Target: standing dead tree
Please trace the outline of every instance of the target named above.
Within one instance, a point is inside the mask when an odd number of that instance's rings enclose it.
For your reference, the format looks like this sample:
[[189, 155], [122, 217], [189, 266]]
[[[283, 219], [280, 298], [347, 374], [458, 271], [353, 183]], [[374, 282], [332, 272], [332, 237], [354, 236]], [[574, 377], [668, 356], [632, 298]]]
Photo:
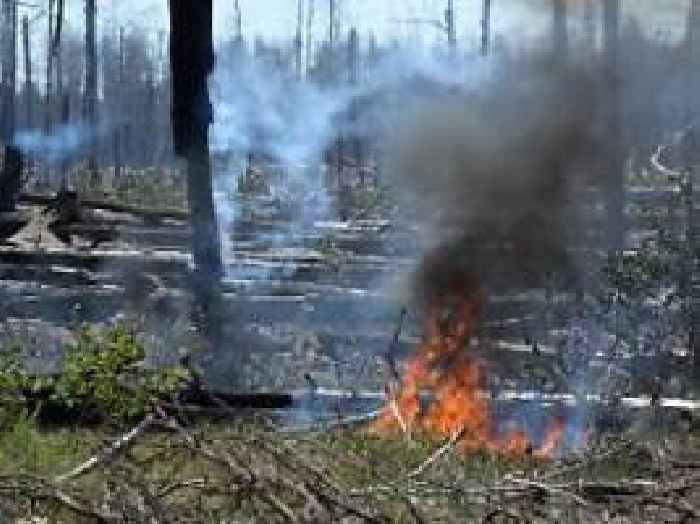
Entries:
[[558, 59], [565, 60], [568, 54], [569, 41], [567, 23], [567, 7], [566, 0], [553, 0], [553, 12], [552, 33], [554, 53]]
[[456, 49], [457, 43], [456, 34], [455, 13], [453, 0], [448, 0], [448, 4], [445, 13], [445, 21], [448, 43], [450, 59], [453, 60], [456, 58]]
[[[119, 27], [118, 55], [118, 89], [116, 95], [116, 103], [118, 114], [121, 114], [123, 104], [122, 99], [124, 88], [124, 67], [125, 63], [124, 50], [124, 27]], [[125, 128], [126, 124], [122, 125], [119, 121], [115, 127], [114, 136], [114, 157], [115, 167], [114, 176], [116, 185], [120, 182], [122, 170], [122, 133]]]
[[[84, 107], [84, 118], [88, 125], [92, 133], [96, 133], [97, 123], [97, 63], [95, 23], [96, 19], [95, 6], [95, 0], [85, 0], [85, 18], [86, 22], [85, 35], [85, 84]], [[90, 149], [88, 160], [88, 170], [90, 173], [93, 184], [98, 183], [98, 170], [96, 154], [96, 146], [92, 138], [93, 145]]]
[[491, 0], [483, 0], [483, 8], [481, 24], [481, 55], [486, 57], [489, 53], [490, 38], [491, 16]]
[[171, 28], [170, 41], [172, 81], [172, 124], [175, 155], [185, 160], [187, 172], [189, 205], [193, 232], [192, 237], [192, 249], [194, 265], [193, 287], [197, 309], [203, 322], [207, 341], [212, 345], [218, 344], [220, 325], [220, 297], [218, 284], [222, 273], [222, 264], [219, 237], [214, 204], [208, 140], [208, 128], [213, 119], [212, 109], [208, 91], [208, 78], [214, 67], [212, 24], [212, 0], [193, 3], [189, 0], [170, 0], [170, 16]]
[[24, 59], [25, 87], [25, 94], [24, 98], [25, 106], [25, 126], [28, 130], [33, 128], [33, 95], [32, 72], [32, 65], [30, 49], [29, 30], [29, 19], [28, 15], [24, 15], [22, 19], [22, 32]]
[[297, 25], [294, 43], [295, 53], [295, 66], [297, 77], [300, 81], [303, 77], [303, 35], [304, 13], [304, 5], [303, 0], [298, 0], [297, 11]]
[[22, 173], [22, 160], [20, 151], [14, 144], [14, 139], [16, 122], [15, 112], [16, 70], [17, 46], [17, 5], [15, 0], [2, 0], [2, 23], [1, 27], [2, 35], [2, 116], [0, 141], [4, 146], [4, 164], [0, 176], [0, 212], [14, 211], [16, 197], [20, 189]]

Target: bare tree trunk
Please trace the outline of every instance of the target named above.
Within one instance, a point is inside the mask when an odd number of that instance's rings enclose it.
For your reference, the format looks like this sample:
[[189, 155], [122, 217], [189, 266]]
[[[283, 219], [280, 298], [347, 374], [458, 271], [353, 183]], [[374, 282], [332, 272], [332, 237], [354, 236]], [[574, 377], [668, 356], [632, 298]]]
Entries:
[[19, 149], [14, 145], [16, 120], [15, 111], [16, 74], [17, 52], [16, 48], [17, 32], [17, 5], [15, 0], [2, 0], [2, 40], [3, 44], [2, 55], [2, 126], [0, 140], [5, 148], [4, 164], [0, 176], [0, 212], [13, 211], [15, 207], [16, 197], [21, 185], [22, 161]]
[[14, 138], [15, 126], [16, 57], [17, 15], [17, 8], [14, 0], [2, 0], [2, 35], [3, 39], [2, 58], [2, 101], [3, 105], [2, 118], [2, 141], [6, 146], [11, 144]]
[[[70, 121], [70, 96], [67, 94], [61, 94], [61, 124], [64, 128], [67, 127]], [[61, 190], [66, 192], [69, 188], [69, 182], [68, 178], [69, 168], [69, 158], [65, 157], [60, 161], [61, 185]]]
[[483, 0], [483, 9], [481, 25], [482, 26], [481, 45], [481, 55], [485, 57], [489, 54], [490, 38], [491, 14], [491, 0]]
[[188, 183], [188, 196], [193, 232], [193, 243], [192, 247], [194, 264], [193, 287], [196, 302], [211, 350], [219, 349], [221, 331], [221, 298], [218, 284], [223, 272], [217, 223], [213, 198], [211, 171], [208, 141], [208, 128], [213, 119], [208, 90], [208, 79], [214, 64], [212, 25], [212, 0], [206, 0], [194, 3], [189, 0], [170, 0], [171, 39], [170, 44], [173, 94], [172, 107], [173, 141], [176, 155], [184, 159], [187, 167]]
[[47, 20], [48, 24], [48, 42], [47, 51], [46, 74], [46, 86], [45, 101], [46, 105], [45, 110], [45, 130], [46, 134], [50, 134], [52, 130], [52, 104], [53, 82], [53, 44], [53, 29], [54, 23], [53, 18], [54, 4], [55, 0], [49, 0]]
[[304, 7], [303, 0], [298, 0], [297, 11], [297, 26], [295, 38], [295, 67], [298, 80], [302, 80], [304, 75], [303, 70], [303, 35], [304, 13]]
[[312, 66], [313, 44], [313, 40], [312, 35], [315, 12], [315, 5], [314, 0], [309, 0], [308, 7], [306, 29], [306, 66], [307, 76], [310, 71]]
[[[121, 118], [123, 104], [122, 101], [124, 82], [124, 28], [120, 27], [119, 31], [118, 78], [118, 90], [116, 102], [119, 118]], [[122, 134], [123, 126], [122, 122], [118, 120], [115, 127], [114, 138], [115, 179], [115, 184], [120, 184], [122, 172]]]
[[[687, 234], [688, 248], [688, 289], [686, 293], [689, 311], [689, 347], [693, 357], [693, 369], [696, 380], [700, 377], [700, 262], [697, 257], [698, 247], [698, 229], [695, 222], [696, 218], [695, 195], [694, 189], [698, 182], [697, 176], [698, 172], [695, 159], [691, 159], [687, 164], [689, 169], [688, 206], [688, 230]], [[700, 73], [697, 68], [700, 64], [700, 0], [692, 0], [688, 17], [687, 37], [688, 63], [688, 92], [697, 94], [700, 83]], [[698, 113], [697, 101], [694, 96], [689, 102], [688, 115], [690, 120], [695, 123]]]
[[96, 17], [95, 8], [95, 0], [85, 0], [85, 14], [86, 20], [85, 43], [85, 90], [84, 109], [85, 113], [84, 117], [88, 124], [92, 136], [88, 158], [88, 170], [90, 174], [93, 185], [96, 186], [100, 183], [96, 156], [97, 144], [97, 112], [96, 108], [97, 102], [97, 62], [95, 24]]
[[[55, 57], [56, 93], [56, 98], [60, 106], [60, 121], [62, 125], [67, 125], [69, 120], [70, 108], [69, 100], [64, 99], [63, 88], [62, 39], [62, 29], [64, 14], [64, 0], [57, 0], [57, 8], [53, 47], [53, 52]], [[67, 159], [64, 158], [60, 163], [60, 184], [62, 190], [68, 190], [68, 166]]]
[[608, 220], [609, 233], [608, 238], [608, 251], [612, 254], [619, 253], [623, 246], [624, 230], [623, 198], [624, 194], [624, 157], [622, 140], [621, 119], [619, 69], [619, 34], [620, 0], [605, 0], [603, 6], [605, 77], [609, 100], [606, 110], [607, 119], [606, 126], [606, 135], [610, 149], [609, 172], [607, 176]]
[[454, 60], [456, 57], [456, 32], [455, 17], [454, 4], [453, 0], [448, 0], [448, 4], [445, 13], [445, 20], [448, 43], [449, 54], [450, 60]]
[[569, 41], [567, 23], [567, 9], [566, 0], [553, 0], [553, 21], [552, 25], [553, 29], [552, 33], [554, 53], [558, 60], [566, 60], [568, 53]]
[[[351, 128], [351, 154], [354, 160], [356, 166], [359, 170], [361, 186], [365, 186], [364, 170], [362, 168], [363, 162], [362, 145], [357, 130], [358, 112], [359, 112], [357, 100], [353, 99], [350, 104], [350, 113], [349, 113]], [[359, 78], [359, 60], [360, 50], [358, 33], [356, 28], [352, 28], [349, 34], [348, 49], [348, 58], [349, 82], [351, 86], [357, 85]]]
[[22, 21], [23, 48], [24, 52], [25, 89], [25, 125], [26, 129], [33, 129], [33, 94], [32, 71], [32, 67], [30, 50], [29, 29], [29, 19], [27, 15], [24, 15]]
[[583, 10], [584, 10], [583, 19], [583, 24], [586, 47], [587, 51], [591, 53], [594, 52], [596, 41], [596, 25], [594, 13], [595, 9], [594, 0], [585, 0]]

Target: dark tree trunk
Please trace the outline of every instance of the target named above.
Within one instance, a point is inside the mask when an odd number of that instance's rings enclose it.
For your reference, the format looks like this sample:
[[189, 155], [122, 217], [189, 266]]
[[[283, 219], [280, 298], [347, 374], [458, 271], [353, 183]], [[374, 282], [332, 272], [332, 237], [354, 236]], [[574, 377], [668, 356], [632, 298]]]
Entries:
[[47, 20], [48, 24], [48, 43], [46, 69], [46, 87], [45, 100], [46, 104], [45, 111], [45, 130], [46, 134], [50, 134], [52, 130], [52, 105], [53, 83], [53, 60], [54, 56], [53, 49], [53, 22], [54, 0], [49, 0]]
[[[64, 127], [68, 126], [70, 119], [70, 96], [67, 94], [62, 94], [60, 99], [61, 103], [61, 125]], [[69, 159], [64, 157], [60, 163], [61, 190], [66, 192], [69, 188], [69, 179], [68, 181], [70, 162], [69, 164]]]
[[[686, 294], [689, 305], [689, 347], [693, 356], [693, 367], [696, 380], [700, 379], [700, 260], [698, 256], [698, 228], [695, 222], [697, 217], [694, 187], [698, 184], [698, 169], [692, 159], [688, 159], [687, 166], [689, 170], [689, 185], [687, 189], [688, 229], [687, 235], [688, 247], [688, 288]], [[700, 0], [692, 0], [688, 17], [687, 37], [688, 67], [688, 93], [697, 93], [700, 82], [700, 73], [697, 69], [700, 65]], [[698, 107], [696, 97], [692, 97], [689, 101], [688, 114], [689, 120], [695, 123], [698, 113]]]
[[587, 52], [591, 53], [595, 50], [596, 34], [596, 25], [594, 11], [595, 11], [594, 0], [585, 0], [583, 10], [583, 25]]
[[553, 0], [553, 29], [552, 33], [554, 52], [555, 56], [561, 60], [566, 60], [568, 53], [568, 48], [569, 44], [567, 22], [567, 9], [566, 0]]
[[13, 140], [15, 129], [16, 56], [17, 18], [17, 8], [14, 0], [2, 0], [2, 35], [3, 39], [2, 60], [2, 141], [4, 145], [9, 145]]
[[490, 37], [491, 15], [491, 0], [483, 0], [483, 9], [481, 25], [482, 25], [481, 46], [481, 52], [482, 56], [487, 56], [489, 52]]
[[208, 129], [213, 117], [208, 92], [208, 78], [213, 69], [214, 61], [212, 30], [212, 0], [193, 2], [189, 0], [170, 0], [171, 39], [170, 43], [172, 82], [172, 122], [175, 154], [186, 161], [188, 181], [188, 196], [193, 232], [193, 242], [192, 249], [195, 268], [193, 278], [194, 293], [198, 309], [201, 314], [211, 350], [217, 349], [220, 327], [220, 300], [218, 283], [222, 274], [222, 267], [219, 238], [213, 198], [211, 171], [208, 142]]
[[[120, 27], [119, 31], [118, 54], [118, 88], [116, 98], [116, 106], [118, 115], [122, 114], [123, 103], [122, 100], [124, 84], [124, 28]], [[122, 161], [122, 143], [124, 136], [124, 125], [118, 120], [115, 127], [114, 138], [115, 183], [117, 185], [121, 183]]]
[[85, 96], [84, 100], [85, 106], [85, 118], [93, 136], [88, 157], [88, 170], [91, 176], [93, 184], [97, 185], [99, 183], [98, 176], [98, 168], [96, 156], [96, 152], [97, 146], [96, 142], [97, 118], [97, 60], [96, 45], [95, 22], [96, 17], [95, 8], [95, 0], [86, 0], [85, 7], [86, 24], [85, 39]]
[[[351, 135], [350, 139], [351, 143], [351, 154], [357, 168], [360, 168], [360, 185], [365, 186], [364, 172], [361, 168], [363, 161], [362, 145], [358, 135], [357, 124], [359, 110], [357, 100], [353, 99], [350, 104], [349, 114], [350, 118]], [[351, 86], [357, 85], [359, 78], [359, 60], [360, 52], [358, 32], [356, 28], [352, 28], [349, 34], [348, 49], [348, 58], [349, 82]]]
[[303, 80], [303, 27], [304, 21], [303, 4], [303, 0], [298, 0], [297, 13], [297, 26], [294, 45], [295, 45], [295, 68], [298, 80]]
[[605, 0], [603, 4], [604, 43], [605, 68], [604, 72], [608, 96], [608, 106], [606, 110], [606, 137], [610, 148], [607, 179], [608, 236], [608, 251], [612, 254], [619, 253], [623, 246], [624, 230], [623, 198], [624, 194], [624, 174], [623, 169], [624, 159], [621, 124], [621, 109], [619, 72], [619, 36], [620, 0]]
[[0, 212], [6, 212], [15, 210], [16, 198], [21, 186], [22, 162], [20, 151], [14, 146], [14, 139], [16, 122], [15, 109], [16, 71], [17, 52], [16, 48], [17, 30], [17, 6], [14, 0], [2, 0], [2, 40], [3, 44], [2, 55], [2, 116], [0, 141], [5, 147], [4, 163], [0, 172]]
[[448, 0], [448, 5], [445, 11], [445, 21], [447, 34], [449, 53], [450, 59], [453, 60], [456, 58], [456, 32], [455, 17], [454, 4], [453, 0]]
[[22, 28], [24, 59], [25, 83], [25, 125], [26, 129], [33, 129], [33, 94], [32, 71], [32, 67], [30, 50], [29, 31], [29, 19], [27, 15], [24, 15], [22, 21]]

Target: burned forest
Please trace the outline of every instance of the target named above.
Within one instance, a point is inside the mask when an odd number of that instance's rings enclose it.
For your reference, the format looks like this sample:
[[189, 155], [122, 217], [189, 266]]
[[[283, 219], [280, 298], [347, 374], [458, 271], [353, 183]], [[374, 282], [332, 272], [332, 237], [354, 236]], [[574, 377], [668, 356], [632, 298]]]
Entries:
[[414, 523], [700, 523], [700, 225], [700, 0], [114, 0], [0, 0], [0, 523], [179, 522]]

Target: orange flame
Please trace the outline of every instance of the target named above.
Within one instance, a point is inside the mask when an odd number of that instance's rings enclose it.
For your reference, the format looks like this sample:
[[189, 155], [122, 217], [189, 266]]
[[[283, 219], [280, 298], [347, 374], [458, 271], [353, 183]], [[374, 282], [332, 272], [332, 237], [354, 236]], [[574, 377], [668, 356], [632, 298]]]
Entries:
[[[495, 432], [493, 419], [488, 402], [482, 393], [485, 375], [483, 363], [464, 353], [469, 344], [480, 311], [481, 295], [477, 292], [466, 292], [461, 288], [461, 296], [451, 295], [440, 300], [430, 309], [425, 330], [425, 341], [406, 365], [400, 383], [389, 389], [387, 404], [372, 427], [374, 433], [385, 436], [416, 432], [437, 438], [452, 438], [457, 440], [457, 447], [463, 454], [483, 451], [511, 458], [521, 458], [529, 455], [542, 459], [550, 458], [555, 454], [564, 435], [565, 425], [563, 418], [557, 418], [547, 431], [539, 447], [535, 449], [531, 440], [523, 430], [513, 430], [500, 438]], [[429, 393], [430, 403], [426, 408], [421, 405], [421, 392]]]

